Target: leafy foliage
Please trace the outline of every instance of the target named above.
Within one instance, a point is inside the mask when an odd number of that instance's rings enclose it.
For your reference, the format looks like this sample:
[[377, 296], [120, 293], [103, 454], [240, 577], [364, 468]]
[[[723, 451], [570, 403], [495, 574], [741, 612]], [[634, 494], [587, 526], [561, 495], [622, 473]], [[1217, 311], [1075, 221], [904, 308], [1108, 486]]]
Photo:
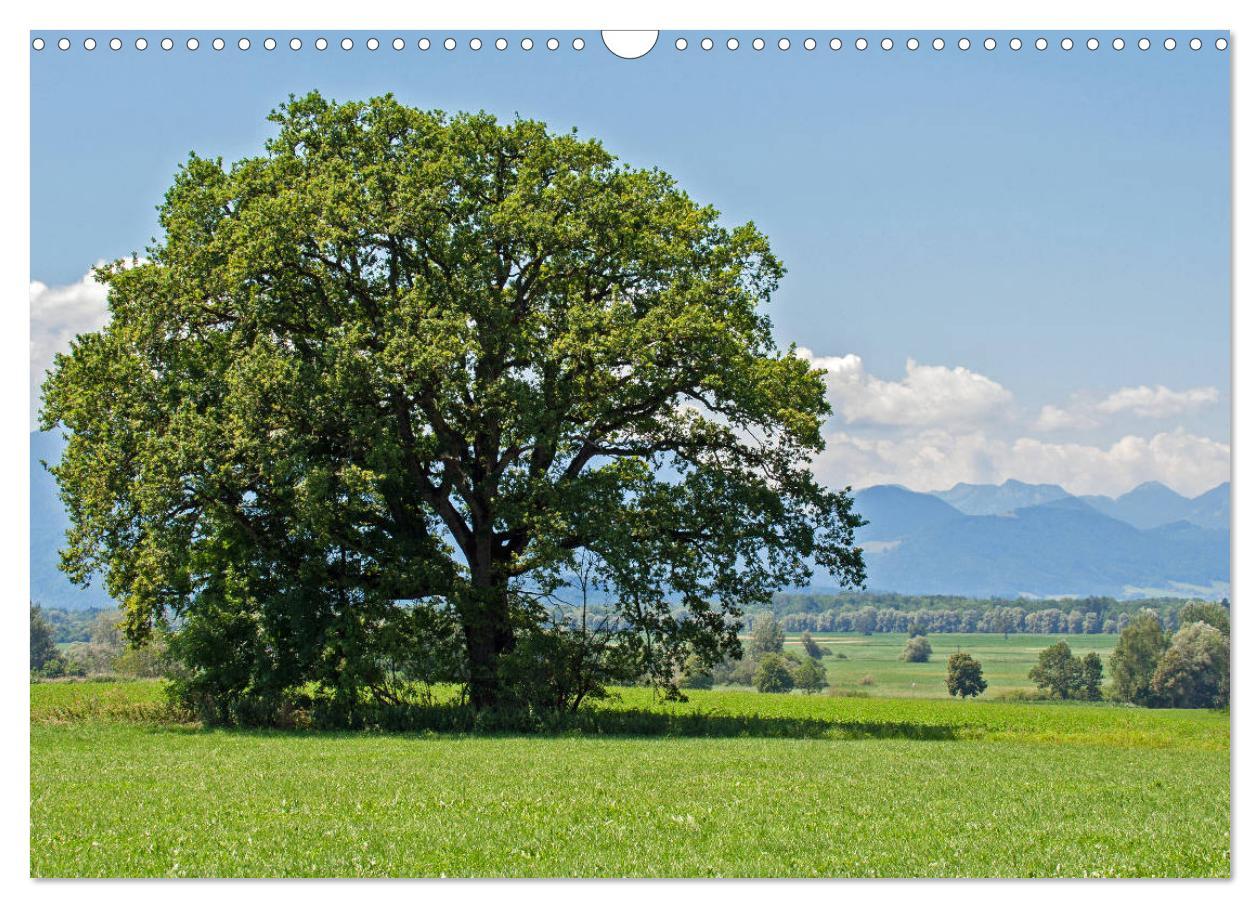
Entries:
[[1151, 683], [1156, 668], [1168, 644], [1168, 638], [1163, 630], [1157, 617], [1151, 612], [1145, 612], [1138, 615], [1136, 619], [1122, 632], [1110, 659], [1111, 674], [1113, 681], [1112, 691], [1116, 699], [1141, 705], [1158, 705], [1159, 698], [1152, 690]]
[[[1201, 615], [1200, 608], [1219, 615], [1218, 608], [1228, 617], [1228, 599], [1218, 603], [1187, 602], [1179, 598], [1117, 600], [1111, 597], [1093, 596], [1072, 600], [1071, 608], [1030, 606], [1029, 600], [938, 595], [915, 595], [881, 592], [847, 591], [838, 593], [782, 592], [774, 594], [769, 607], [789, 634], [806, 631], [817, 633], [866, 633], [872, 619], [870, 632], [906, 634], [982, 633], [1068, 635], [1118, 633], [1142, 611], [1155, 611], [1165, 629], [1174, 629], [1182, 622], [1178, 613], [1193, 606], [1192, 615]], [[1199, 616], [1189, 620], [1206, 620]]]
[[1101, 656], [1095, 652], [1088, 652], [1081, 660], [1082, 667], [1079, 694], [1081, 699], [1095, 701], [1102, 699], [1102, 683], [1104, 668]]
[[1035, 666], [1029, 671], [1029, 677], [1040, 688], [1060, 699], [1070, 699], [1083, 684], [1083, 667], [1080, 659], [1073, 656], [1069, 645], [1063, 640], [1041, 651]]
[[807, 658], [793, 669], [792, 676], [794, 687], [809, 693], [814, 693], [823, 689], [827, 686], [827, 680], [826, 669], [819, 660], [812, 658]]
[[[67, 431], [68, 447], [54, 471], [72, 522], [62, 568], [81, 583], [98, 570], [125, 607], [128, 635], [137, 641], [177, 617], [170, 649], [188, 669], [181, 688], [190, 702], [253, 702], [263, 717], [291, 692], [311, 685], [347, 705], [364, 689], [387, 701], [417, 648], [442, 656], [419, 673], [465, 683], [478, 709], [517, 701], [570, 708], [628, 670], [667, 688], [693, 654], [709, 665], [737, 652], [741, 610], [821, 568], [847, 585], [865, 578], [850, 496], [819, 487], [809, 470], [827, 411], [822, 376], [791, 350], [778, 350], [762, 311], [784, 270], [753, 224], [728, 228], [660, 171], [621, 166], [598, 142], [548, 132], [541, 122], [413, 110], [388, 97], [337, 105], [314, 93], [281, 106], [265, 154], [233, 164], [192, 155], [159, 209], [163, 238], [140, 260], [98, 270], [109, 291], [110, 325], [78, 339], [44, 383], [43, 428]], [[566, 591], [583, 570], [618, 619], [600, 633], [584, 628]]]
[[983, 679], [982, 664], [966, 653], [959, 652], [950, 655], [947, 662], [947, 671], [946, 686], [951, 697], [956, 696], [963, 698], [979, 696], [987, 687], [987, 682]]
[[53, 638], [53, 629], [38, 606], [30, 604], [30, 670], [34, 672], [45, 672], [55, 667], [59, 660], [58, 650]]
[[1178, 613], [1178, 623], [1182, 628], [1197, 622], [1202, 622], [1211, 626], [1229, 638], [1231, 625], [1229, 609], [1223, 603], [1205, 602], [1192, 602], [1185, 605]]
[[52, 628], [54, 642], [61, 643], [86, 642], [91, 639], [92, 626], [103, 610], [95, 609], [70, 610], [40, 606], [41, 612]]
[[925, 636], [915, 635], [908, 640], [900, 657], [902, 661], [917, 663], [924, 663], [928, 662], [932, 653], [932, 646]]
[[782, 627], [771, 613], [761, 613], [754, 619], [749, 650], [750, 654], [755, 657], [770, 653], [782, 653], [785, 640], [785, 633]]
[[1230, 655], [1230, 638], [1213, 625], [1198, 621], [1183, 626], [1172, 638], [1169, 646], [1162, 655], [1151, 679], [1151, 695], [1163, 705], [1184, 708], [1225, 707], [1229, 705]]
[[780, 693], [790, 691], [794, 688], [795, 681], [792, 669], [793, 665], [779, 653], [768, 653], [761, 656], [757, 663], [752, 680], [757, 690], [762, 693]]
[[831, 655], [830, 649], [817, 643], [809, 631], [803, 631], [800, 636], [800, 642], [807, 655], [812, 659], [820, 659], [825, 655]]
[[715, 678], [712, 668], [704, 664], [697, 656], [693, 655], [684, 664], [678, 686], [687, 689], [711, 689], [715, 683]]

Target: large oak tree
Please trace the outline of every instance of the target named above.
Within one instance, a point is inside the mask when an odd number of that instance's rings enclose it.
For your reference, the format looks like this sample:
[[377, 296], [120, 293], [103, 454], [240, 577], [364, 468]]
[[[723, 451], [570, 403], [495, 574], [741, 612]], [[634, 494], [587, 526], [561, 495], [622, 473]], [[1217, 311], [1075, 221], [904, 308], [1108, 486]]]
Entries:
[[[60, 356], [45, 385], [43, 426], [65, 430], [69, 442], [56, 472], [72, 521], [62, 566], [80, 582], [99, 570], [125, 607], [133, 637], [176, 615], [188, 667], [208, 690], [236, 694], [313, 682], [336, 689], [377, 686], [385, 657], [427, 642], [448, 649], [478, 708], [493, 706], [511, 692], [510, 658], [527, 638], [575, 630], [541, 605], [570, 587], [579, 561], [614, 613], [617, 652], [653, 672], [696, 654], [707, 663], [735, 650], [740, 610], [820, 568], [847, 584], [864, 580], [850, 497], [817, 484], [809, 468], [827, 411], [822, 376], [792, 351], [777, 348], [762, 310], [783, 270], [754, 226], [725, 227], [662, 172], [623, 166], [597, 142], [549, 132], [538, 122], [415, 110], [387, 97], [338, 105], [313, 94], [280, 107], [265, 154], [225, 167], [221, 161], [190, 156], [159, 209], [163, 235], [141, 260], [100, 269], [109, 291], [110, 323]], [[543, 662], [570, 651], [541, 648]]]

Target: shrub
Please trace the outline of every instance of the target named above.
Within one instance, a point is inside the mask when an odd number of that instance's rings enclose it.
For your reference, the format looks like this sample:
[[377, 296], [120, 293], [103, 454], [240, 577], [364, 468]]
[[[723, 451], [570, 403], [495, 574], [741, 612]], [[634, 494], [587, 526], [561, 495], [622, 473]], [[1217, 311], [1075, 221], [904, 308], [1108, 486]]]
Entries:
[[1161, 705], [1184, 708], [1225, 707], [1229, 705], [1229, 679], [1230, 665], [1229, 638], [1214, 626], [1200, 621], [1184, 626], [1174, 635], [1168, 648], [1162, 655], [1151, 679], [1151, 696]]
[[991, 700], [1000, 701], [1029, 702], [1046, 702], [1048, 698], [1044, 692], [1038, 689], [1019, 688], [1002, 691], [991, 696]]
[[818, 660], [810, 658], [801, 663], [792, 673], [795, 686], [808, 693], [812, 693], [822, 690], [827, 685], [826, 671], [823, 665]]
[[977, 696], [987, 688], [987, 682], [983, 679], [981, 663], [966, 653], [951, 654], [947, 663], [947, 689], [951, 696], [959, 696], [963, 698]]
[[907, 642], [900, 656], [901, 661], [916, 663], [925, 663], [929, 661], [933, 649], [925, 636], [913, 636]]
[[757, 663], [757, 667], [752, 679], [754, 685], [759, 692], [766, 693], [788, 692], [792, 690], [795, 684], [789, 664], [782, 656], [776, 653], [769, 653], [763, 655]]
[[875, 679], [871, 674], [866, 674], [859, 680], [859, 684], [863, 686], [873, 686], [877, 683]]
[[808, 657], [815, 660], [821, 659], [825, 651], [813, 638], [810, 632], [807, 630], [801, 633], [800, 640], [802, 646]]

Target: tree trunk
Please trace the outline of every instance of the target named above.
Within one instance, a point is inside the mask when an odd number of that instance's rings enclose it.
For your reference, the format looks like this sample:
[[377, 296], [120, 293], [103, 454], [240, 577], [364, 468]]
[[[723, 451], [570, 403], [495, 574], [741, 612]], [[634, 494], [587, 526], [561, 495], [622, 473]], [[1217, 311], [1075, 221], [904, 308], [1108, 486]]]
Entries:
[[472, 705], [478, 711], [495, 708], [501, 701], [504, 680], [500, 668], [500, 656], [512, 649], [515, 639], [508, 615], [508, 592], [506, 583], [491, 583], [488, 577], [475, 578], [471, 601], [465, 611], [464, 628], [469, 668], [469, 688]]

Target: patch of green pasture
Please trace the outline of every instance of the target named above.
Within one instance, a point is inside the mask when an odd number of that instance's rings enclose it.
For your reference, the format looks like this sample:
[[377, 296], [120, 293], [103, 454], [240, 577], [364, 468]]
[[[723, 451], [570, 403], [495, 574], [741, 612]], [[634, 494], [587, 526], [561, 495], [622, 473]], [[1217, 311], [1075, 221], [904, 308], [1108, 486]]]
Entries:
[[660, 703], [647, 688], [621, 688], [602, 709], [654, 710], [675, 713], [810, 720], [834, 725], [838, 737], [901, 737], [921, 739], [950, 738], [1196, 749], [1228, 752], [1230, 744], [1230, 714], [1217, 710], [1154, 710], [1110, 703], [961, 700], [829, 696], [825, 694], [767, 694], [738, 690], [687, 691], [687, 703]]
[[1229, 758], [1226, 752], [1120, 747], [1064, 747], [995, 741], [556, 738], [206, 732], [154, 729], [120, 722], [32, 726], [31, 873], [36, 877], [139, 876], [1218, 876], [1229, 875]]
[[[1118, 635], [1051, 635], [1013, 634], [1005, 640], [1001, 634], [928, 634], [934, 651], [928, 663], [903, 663], [899, 658], [907, 639], [905, 634], [839, 635], [817, 634], [814, 640], [847, 658], [827, 657], [823, 660], [829, 683], [840, 688], [869, 691], [874, 695], [945, 698], [949, 696], [945, 686], [946, 662], [950, 654], [960, 651], [969, 653], [982, 663], [985, 678], [989, 685], [986, 698], [1004, 692], [1036, 689], [1027, 676], [1040, 651], [1065, 639], [1077, 656], [1096, 651], [1106, 661], [1118, 639]], [[800, 652], [799, 634], [789, 634], [784, 648]], [[876, 683], [868, 686], [860, 682], [869, 675]]]
[[154, 679], [122, 680], [61, 680], [32, 683], [30, 687], [30, 717], [33, 722], [62, 722], [91, 720], [95, 719], [133, 721], [169, 721], [174, 717], [168, 705], [165, 693], [166, 681]]

